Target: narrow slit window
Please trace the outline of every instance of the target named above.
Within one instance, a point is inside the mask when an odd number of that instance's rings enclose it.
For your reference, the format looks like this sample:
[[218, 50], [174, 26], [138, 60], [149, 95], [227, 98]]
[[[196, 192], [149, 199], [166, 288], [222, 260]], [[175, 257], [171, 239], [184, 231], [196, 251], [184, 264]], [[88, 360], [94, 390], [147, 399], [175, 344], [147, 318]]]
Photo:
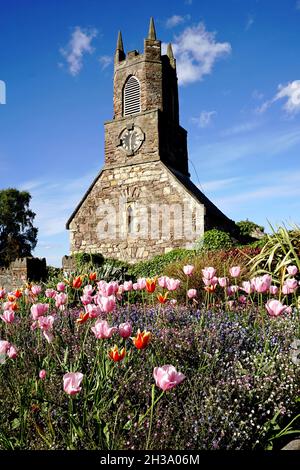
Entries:
[[139, 113], [141, 110], [141, 95], [140, 84], [137, 78], [131, 76], [127, 81], [124, 88], [124, 116]]
[[132, 234], [134, 230], [134, 225], [133, 227], [134, 222], [133, 211], [132, 207], [129, 206], [127, 210], [127, 224], [128, 234]]

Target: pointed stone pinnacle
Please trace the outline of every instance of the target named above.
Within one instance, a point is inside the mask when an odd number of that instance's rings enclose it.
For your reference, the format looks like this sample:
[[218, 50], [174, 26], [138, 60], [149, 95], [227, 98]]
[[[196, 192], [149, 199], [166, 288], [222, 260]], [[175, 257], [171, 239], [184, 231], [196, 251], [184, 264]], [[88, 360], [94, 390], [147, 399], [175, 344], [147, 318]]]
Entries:
[[151, 16], [150, 20], [148, 36], [148, 39], [155, 40], [156, 40], [156, 32], [154, 22], [153, 16], [152, 18]]
[[167, 56], [168, 56], [170, 60], [174, 60], [174, 56], [172, 46], [170, 42], [167, 47]]
[[117, 45], [116, 50], [119, 51], [124, 52], [124, 48], [123, 43], [121, 31], [119, 31], [118, 34]]

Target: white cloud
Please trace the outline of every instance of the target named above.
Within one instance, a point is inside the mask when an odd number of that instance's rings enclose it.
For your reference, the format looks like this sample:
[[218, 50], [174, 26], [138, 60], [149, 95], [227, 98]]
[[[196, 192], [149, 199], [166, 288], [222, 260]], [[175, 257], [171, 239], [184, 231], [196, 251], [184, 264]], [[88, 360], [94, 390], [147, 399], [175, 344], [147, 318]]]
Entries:
[[82, 66], [83, 54], [87, 53], [91, 54], [94, 50], [91, 44], [92, 40], [97, 34], [97, 29], [81, 29], [80, 27], [76, 27], [72, 34], [69, 42], [65, 48], [60, 49], [61, 53], [66, 60], [68, 65], [69, 71], [71, 75], [76, 76], [80, 71]]
[[278, 87], [278, 91], [276, 95], [271, 99], [264, 102], [256, 111], [259, 113], [263, 113], [275, 102], [281, 99], [286, 99], [285, 104], [284, 102], [283, 108], [287, 114], [292, 115], [297, 114], [300, 110], [300, 80], [295, 80], [289, 83], [285, 86], [280, 84]]
[[201, 128], [205, 128], [209, 126], [210, 125], [212, 121], [212, 117], [217, 114], [216, 111], [202, 111], [200, 114], [200, 116], [196, 118], [191, 118], [191, 121]]
[[245, 27], [245, 31], [248, 31], [250, 29], [254, 22], [254, 16], [250, 14], [249, 14], [247, 18], [246, 24]]
[[168, 28], [172, 28], [177, 26], [180, 24], [181, 24], [190, 19], [190, 15], [180, 16], [182, 15], [173, 15], [166, 20], [166, 27]]
[[231, 53], [231, 45], [227, 42], [216, 42], [216, 33], [206, 31], [204, 23], [200, 22], [198, 25], [191, 27], [187, 27], [180, 35], [176, 36], [172, 44], [174, 53], [177, 60], [177, 67], [178, 79], [180, 84], [186, 84], [195, 82], [201, 80], [203, 76], [211, 73], [216, 60]]
[[250, 122], [246, 122], [239, 124], [238, 124], [222, 131], [221, 135], [225, 137], [228, 136], [238, 135], [239, 134], [249, 132], [259, 127], [260, 123], [257, 121], [248, 121]]
[[102, 70], [106, 69], [113, 61], [113, 58], [110, 56], [104, 55], [100, 57], [99, 60], [101, 67]]
[[300, 111], [300, 80], [296, 80], [289, 83], [285, 86], [279, 85], [279, 90], [274, 99], [275, 102], [280, 99], [287, 98], [287, 99], [283, 107], [287, 113], [292, 114], [296, 113]]

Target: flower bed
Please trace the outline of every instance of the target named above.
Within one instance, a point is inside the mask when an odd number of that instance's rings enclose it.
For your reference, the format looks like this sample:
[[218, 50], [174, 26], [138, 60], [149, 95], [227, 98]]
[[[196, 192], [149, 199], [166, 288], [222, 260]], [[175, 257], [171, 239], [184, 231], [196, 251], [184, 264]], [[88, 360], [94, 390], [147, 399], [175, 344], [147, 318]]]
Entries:
[[[0, 449], [263, 449], [284, 444], [285, 438], [272, 440], [299, 413], [299, 324], [297, 267], [288, 267], [280, 285], [274, 285], [271, 276], [266, 275], [247, 281], [240, 279], [240, 266], [231, 266], [230, 271], [218, 277], [213, 266], [202, 270], [204, 299], [194, 287], [194, 266], [185, 265], [182, 280], [165, 277], [139, 280], [134, 284], [130, 281], [123, 283], [99, 281], [96, 273], [74, 277], [48, 286], [26, 285], [24, 289], [9, 293], [0, 288], [1, 315], [0, 336]], [[185, 289], [185, 301], [180, 304], [174, 299], [179, 288]], [[139, 292], [140, 304], [130, 302], [134, 292]]]

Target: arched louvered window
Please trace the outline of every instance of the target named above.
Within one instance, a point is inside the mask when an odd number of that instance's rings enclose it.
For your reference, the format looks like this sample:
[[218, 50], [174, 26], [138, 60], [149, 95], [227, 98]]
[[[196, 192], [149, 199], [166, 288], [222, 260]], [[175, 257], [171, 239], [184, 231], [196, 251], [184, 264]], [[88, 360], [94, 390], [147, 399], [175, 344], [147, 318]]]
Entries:
[[133, 210], [131, 206], [129, 206], [127, 210], [127, 228], [128, 234], [132, 234], [134, 230], [133, 223], [134, 225]]
[[137, 78], [132, 75], [126, 82], [124, 89], [123, 100], [123, 104], [124, 116], [125, 116], [141, 112], [141, 95], [140, 84]]

